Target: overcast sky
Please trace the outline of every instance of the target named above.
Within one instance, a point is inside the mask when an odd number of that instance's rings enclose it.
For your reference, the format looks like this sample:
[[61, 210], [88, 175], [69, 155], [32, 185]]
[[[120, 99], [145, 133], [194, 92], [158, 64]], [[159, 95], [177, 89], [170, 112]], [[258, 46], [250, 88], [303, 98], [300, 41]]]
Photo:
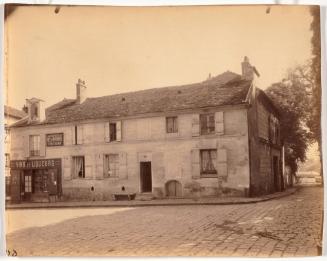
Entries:
[[264, 89], [274, 82], [280, 81], [285, 75], [287, 68], [303, 63], [311, 57], [310, 29], [311, 17], [307, 6], [273, 6], [267, 15], [266, 6], [220, 7], [215, 6], [199, 7], [154, 7], [150, 8], [140, 7], [67, 7], [63, 6], [56, 15], [54, 7], [20, 7], [10, 15], [6, 23], [8, 32], [7, 61], [8, 104], [20, 109], [28, 98], [35, 97], [43, 99], [46, 107], [65, 98], [75, 98], [75, 84], [78, 78], [85, 80], [88, 88], [88, 96], [93, 97], [144, 89], [199, 82], [205, 80], [210, 72], [214, 76], [228, 70], [241, 74], [241, 62], [246, 54], [262, 75], [257, 81], [258, 86]]

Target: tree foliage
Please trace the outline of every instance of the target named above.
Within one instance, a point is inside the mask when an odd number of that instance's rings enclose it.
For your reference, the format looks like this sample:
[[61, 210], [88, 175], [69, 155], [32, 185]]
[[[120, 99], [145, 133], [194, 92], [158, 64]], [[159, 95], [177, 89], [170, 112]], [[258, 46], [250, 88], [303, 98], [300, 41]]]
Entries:
[[297, 67], [289, 71], [287, 78], [280, 82], [271, 85], [266, 91], [267, 95], [269, 96], [280, 111], [281, 117], [281, 138], [285, 147], [285, 163], [291, 168], [292, 174], [297, 171], [299, 161], [303, 162], [306, 158], [306, 150], [309, 143], [312, 139], [312, 136], [310, 131], [306, 125], [306, 123], [310, 118], [310, 110], [309, 110], [311, 98], [311, 79], [309, 76], [309, 65]]
[[281, 137], [284, 143], [285, 149], [285, 162], [291, 169], [294, 174], [297, 170], [297, 165], [299, 161], [303, 162], [306, 158], [306, 150], [309, 143], [316, 141], [318, 144], [321, 156], [321, 57], [320, 34], [320, 10], [319, 6], [313, 6], [310, 10], [312, 17], [311, 29], [312, 33], [311, 44], [312, 42], [312, 58], [307, 64], [290, 69], [287, 76], [284, 80], [269, 87], [266, 92], [274, 102], [276, 106], [280, 108], [281, 116]]
[[311, 108], [310, 106], [311, 112], [311, 117], [307, 123], [307, 124], [311, 131], [315, 140], [317, 141], [320, 149], [321, 149], [321, 48], [320, 39], [321, 41], [320, 34], [320, 10], [319, 6], [312, 6], [310, 10], [312, 17], [311, 29], [312, 33], [311, 43], [312, 45], [312, 56], [313, 54], [311, 70], [312, 86], [312, 95]]

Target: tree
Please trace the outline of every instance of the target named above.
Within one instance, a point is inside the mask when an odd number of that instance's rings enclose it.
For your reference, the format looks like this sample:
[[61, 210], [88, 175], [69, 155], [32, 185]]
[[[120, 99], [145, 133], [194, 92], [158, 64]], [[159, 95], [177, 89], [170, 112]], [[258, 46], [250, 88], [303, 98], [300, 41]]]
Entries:
[[271, 98], [276, 107], [280, 109], [281, 119], [281, 138], [285, 147], [285, 163], [290, 167], [292, 174], [295, 174], [297, 170], [299, 161], [304, 162], [306, 158], [306, 150], [309, 143], [312, 139], [312, 136], [310, 131], [306, 124], [310, 116], [310, 110], [309, 110], [311, 98], [311, 79], [309, 73], [309, 65], [299, 66], [289, 71], [287, 78], [280, 82], [271, 85], [266, 91], [267, 95]]
[[[321, 60], [320, 27], [320, 6], [311, 6], [310, 10], [312, 17], [311, 29], [312, 33], [311, 43], [312, 45], [312, 56], [313, 54], [312, 63], [312, 74], [311, 76], [313, 81], [312, 86], [311, 117], [307, 124], [313, 134], [313, 138], [317, 141], [319, 149], [320, 155], [320, 161], [322, 166], [322, 160], [321, 127]], [[321, 175], [323, 178], [322, 168], [321, 166]]]

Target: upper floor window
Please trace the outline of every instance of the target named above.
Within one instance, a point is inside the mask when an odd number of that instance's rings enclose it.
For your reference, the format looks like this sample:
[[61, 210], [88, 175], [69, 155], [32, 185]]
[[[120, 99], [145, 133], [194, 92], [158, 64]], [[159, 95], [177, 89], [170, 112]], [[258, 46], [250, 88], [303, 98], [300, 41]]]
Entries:
[[119, 159], [118, 154], [107, 154], [105, 155], [104, 156], [104, 176], [105, 178], [112, 177], [117, 177], [118, 175]]
[[73, 136], [73, 141], [75, 145], [83, 144], [83, 126], [81, 125], [75, 125], [73, 131], [74, 131]]
[[213, 149], [209, 149], [207, 150], [200, 150], [200, 160], [201, 174], [217, 174], [217, 150]]
[[213, 113], [209, 113], [211, 114], [201, 114], [200, 117], [200, 125], [201, 133], [202, 135], [214, 133], [215, 131], [215, 114]]
[[276, 144], [280, 143], [279, 142], [280, 136], [279, 138], [280, 133], [278, 132], [280, 132], [278, 119], [272, 115], [270, 115], [269, 120], [269, 134], [271, 143]]
[[116, 122], [114, 123], [110, 123], [109, 125], [110, 141], [116, 141], [117, 139], [117, 124]]
[[9, 153], [5, 153], [5, 167], [9, 167], [10, 165], [10, 154]]
[[106, 122], [104, 126], [105, 128], [105, 140], [106, 142], [121, 141], [122, 135], [122, 131], [121, 126], [122, 128], [122, 122], [120, 121], [114, 121], [112, 122]]
[[166, 132], [169, 133], [177, 133], [178, 131], [178, 124], [177, 117], [175, 116], [173, 117], [167, 117], [166, 120]]
[[72, 158], [73, 162], [73, 177], [76, 178], [85, 178], [85, 161], [84, 156], [75, 156]]
[[38, 135], [30, 135], [29, 138], [29, 146], [30, 156], [40, 156], [40, 136]]

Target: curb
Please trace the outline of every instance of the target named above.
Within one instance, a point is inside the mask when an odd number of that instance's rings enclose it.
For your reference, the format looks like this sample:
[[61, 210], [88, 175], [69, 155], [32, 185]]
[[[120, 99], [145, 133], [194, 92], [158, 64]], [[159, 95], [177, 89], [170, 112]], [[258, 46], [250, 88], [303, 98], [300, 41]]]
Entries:
[[[123, 201], [127, 203], [122, 203], [100, 204], [96, 203], [92, 204], [87, 204], [85, 201], [85, 204], [80, 204], [83, 202], [77, 202], [71, 205], [70, 204], [75, 202], [60, 202], [64, 204], [50, 205], [53, 203], [31, 203], [20, 205], [22, 204], [6, 204], [5, 210], [28, 209], [44, 209], [69, 208], [93, 208], [128, 207], [137, 207], [160, 206], [183, 206], [206, 205], [228, 205], [247, 204], [251, 204], [263, 202], [288, 196], [294, 194], [299, 189], [294, 187], [286, 191], [281, 192], [258, 198], [249, 199], [245, 198], [238, 201], [228, 200], [219, 202], [207, 202], [199, 200], [194, 200], [194, 202], [178, 202], [174, 201], [170, 202], [154, 202], [158, 200], [154, 200], [146, 201], [150, 203], [145, 203], [138, 201], [133, 201], [133, 203], [128, 203], [131, 201]], [[103, 200], [99, 202], [104, 202]]]

